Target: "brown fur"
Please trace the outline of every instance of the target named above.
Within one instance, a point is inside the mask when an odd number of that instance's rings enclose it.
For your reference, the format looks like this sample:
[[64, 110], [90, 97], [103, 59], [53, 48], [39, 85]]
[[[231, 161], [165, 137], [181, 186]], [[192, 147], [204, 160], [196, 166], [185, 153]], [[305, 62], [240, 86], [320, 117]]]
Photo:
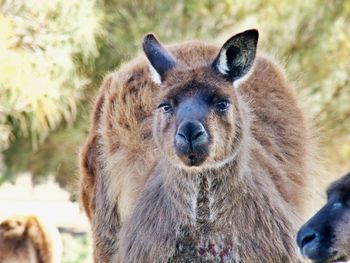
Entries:
[[0, 263], [58, 263], [59, 261], [55, 258], [56, 256], [53, 251], [53, 236], [48, 231], [47, 227], [43, 225], [40, 219], [35, 216], [25, 216], [21, 217], [16, 217], [5, 220], [0, 224]]
[[[168, 47], [177, 60], [190, 67], [190, 71], [178, 71], [170, 73], [163, 86], [172, 87], [163, 91], [151, 80], [147, 61], [142, 55], [116, 72], [109, 74], [104, 82], [93, 115], [89, 136], [81, 154], [82, 180], [81, 194], [84, 207], [92, 222], [96, 262], [110, 262], [112, 257], [122, 262], [165, 262], [175, 254], [181, 263], [181, 249], [175, 250], [176, 245], [188, 251], [190, 243], [196, 247], [192, 250], [203, 250], [209, 260], [213, 256], [211, 242], [217, 245], [216, 249], [221, 252], [222, 258], [239, 262], [298, 262], [293, 236], [296, 229], [296, 213], [302, 211], [302, 198], [305, 185], [307, 135], [302, 114], [280, 68], [269, 59], [258, 55], [251, 74], [236, 91], [232, 86], [203, 69], [212, 61], [219, 50], [216, 46], [195, 42]], [[209, 125], [212, 132], [220, 135], [226, 129], [234, 132], [225, 134], [229, 146], [221, 140], [216, 141], [216, 155], [210, 157], [203, 169], [181, 169], [175, 157], [168, 162], [171, 151], [163, 152], [172, 146], [155, 129], [155, 136], [151, 135], [154, 116], [161, 122], [154, 110], [160, 97], [171, 90], [176, 94], [180, 85], [193, 80], [214, 86], [229, 94], [234, 101], [236, 124], [214, 121]], [[226, 161], [226, 154], [233, 150], [237, 157]], [[198, 223], [198, 231], [188, 233], [188, 228]], [[211, 166], [218, 160], [223, 162], [217, 167]], [[238, 137], [234, 144], [234, 133]], [[201, 217], [205, 223], [200, 225]], [[120, 252], [116, 257], [118, 245]], [[210, 222], [209, 217], [216, 219]]]

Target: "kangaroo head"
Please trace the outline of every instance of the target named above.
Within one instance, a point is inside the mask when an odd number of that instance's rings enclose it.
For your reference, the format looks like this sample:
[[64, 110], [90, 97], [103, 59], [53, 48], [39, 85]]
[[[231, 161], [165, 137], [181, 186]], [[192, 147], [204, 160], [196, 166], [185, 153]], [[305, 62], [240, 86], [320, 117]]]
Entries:
[[201, 65], [193, 65], [185, 64], [178, 60], [160, 44], [154, 35], [150, 34], [145, 37], [143, 44], [144, 51], [150, 63], [151, 72], [153, 79], [159, 86], [159, 93], [156, 101], [154, 117], [154, 137], [159, 148], [167, 159], [177, 166], [188, 168], [199, 167], [209, 167], [223, 164], [233, 156], [242, 131], [241, 112], [233, 83], [247, 74], [252, 67], [255, 57], [258, 38], [258, 32], [254, 30], [248, 30], [230, 38], [210, 61]]

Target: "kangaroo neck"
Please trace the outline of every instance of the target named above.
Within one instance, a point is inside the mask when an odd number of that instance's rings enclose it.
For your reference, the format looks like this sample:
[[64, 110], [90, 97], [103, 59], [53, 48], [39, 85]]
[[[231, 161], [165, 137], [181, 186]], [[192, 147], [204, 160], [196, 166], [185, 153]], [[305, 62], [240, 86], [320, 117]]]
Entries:
[[[237, 152], [235, 158], [228, 163], [219, 168], [200, 170], [188, 170], [171, 167], [165, 172], [164, 185], [174, 204], [183, 208], [179, 209], [189, 216], [190, 221], [195, 222], [197, 226], [204, 225], [208, 225], [209, 222], [214, 222], [216, 218], [224, 213], [228, 206], [232, 206], [232, 200], [231, 196], [245, 190], [248, 178], [243, 177], [246, 173], [243, 162], [244, 155]], [[245, 147], [240, 147], [242, 151]]]

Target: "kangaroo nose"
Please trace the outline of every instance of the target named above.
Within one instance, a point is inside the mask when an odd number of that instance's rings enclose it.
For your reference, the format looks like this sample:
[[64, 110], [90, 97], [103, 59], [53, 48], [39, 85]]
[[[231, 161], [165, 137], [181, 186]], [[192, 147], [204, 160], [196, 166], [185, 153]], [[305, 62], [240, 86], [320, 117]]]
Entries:
[[203, 142], [206, 142], [208, 137], [204, 127], [203, 126], [199, 121], [185, 121], [180, 124], [177, 131], [176, 135], [176, 139], [177, 143], [184, 144], [189, 144], [192, 146], [194, 146]]
[[310, 228], [300, 230], [297, 237], [297, 242], [303, 256], [310, 258], [310, 259], [317, 258], [319, 247], [319, 242], [320, 240], [319, 233], [314, 230]]

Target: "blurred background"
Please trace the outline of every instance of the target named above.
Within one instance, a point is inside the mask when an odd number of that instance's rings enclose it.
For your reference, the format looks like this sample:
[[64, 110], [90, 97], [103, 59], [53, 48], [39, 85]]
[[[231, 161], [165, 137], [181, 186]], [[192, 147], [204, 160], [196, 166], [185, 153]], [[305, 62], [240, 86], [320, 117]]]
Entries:
[[350, 169], [350, 1], [295, 0], [291, 1], [267, 0], [243, 0], [231, 1], [197, 0], [167, 1], [151, 0], [11, 0], [0, 0], [0, 219], [9, 213], [33, 211], [44, 214], [61, 230], [64, 248], [63, 262], [91, 262], [91, 241], [88, 234], [89, 226], [77, 203], [78, 166], [77, 153], [87, 133], [89, 122], [89, 115], [94, 97], [104, 75], [126, 62], [141, 50], [141, 44], [144, 34], [153, 31], [163, 43], [180, 42], [186, 40], [199, 39], [221, 44], [234, 33], [254, 27], [260, 30], [260, 50], [277, 58], [285, 67], [288, 78], [297, 92], [301, 106], [305, 109], [319, 144], [316, 154], [321, 160], [323, 173], [314, 182], [317, 193], [323, 198], [323, 187]]

